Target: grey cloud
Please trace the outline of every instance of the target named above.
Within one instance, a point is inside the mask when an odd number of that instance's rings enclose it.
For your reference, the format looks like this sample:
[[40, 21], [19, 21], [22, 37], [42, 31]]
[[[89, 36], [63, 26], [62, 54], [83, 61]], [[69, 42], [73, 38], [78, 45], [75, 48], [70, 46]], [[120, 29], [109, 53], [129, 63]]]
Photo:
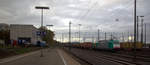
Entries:
[[[89, 31], [89, 28], [88, 27], [92, 28], [93, 32], [97, 32], [97, 29], [100, 28], [105, 32], [105, 31], [110, 32], [127, 32], [129, 29], [133, 34], [133, 1], [129, 0], [108, 0], [110, 1], [104, 0], [106, 1], [100, 0], [0, 0], [0, 22], [2, 23], [15, 24], [13, 23], [26, 24], [32, 24], [38, 27], [40, 26], [40, 13], [37, 13], [37, 11], [32, 11], [32, 8], [33, 10], [35, 6], [40, 5], [42, 2], [49, 6], [50, 6], [50, 8], [49, 12], [44, 14], [44, 25], [51, 24], [53, 24], [56, 31], [57, 30], [59, 32], [65, 32], [61, 30], [63, 30], [64, 29], [67, 34], [68, 31], [69, 20], [70, 18], [73, 23], [73, 30], [75, 33], [78, 29], [77, 28], [79, 23], [83, 25], [82, 26], [81, 28], [84, 32]], [[137, 15], [144, 15], [144, 22], [149, 23], [150, 12], [148, 11], [150, 10], [149, 5], [150, 1], [148, 0], [137, 0]], [[149, 40], [150, 35], [149, 32], [150, 32], [149, 30], [147, 35]], [[114, 21], [117, 19], [119, 19], [119, 21]], [[61, 31], [58, 30], [59, 27]], [[100, 25], [98, 28], [97, 25]], [[96, 33], [95, 36], [97, 35]]]

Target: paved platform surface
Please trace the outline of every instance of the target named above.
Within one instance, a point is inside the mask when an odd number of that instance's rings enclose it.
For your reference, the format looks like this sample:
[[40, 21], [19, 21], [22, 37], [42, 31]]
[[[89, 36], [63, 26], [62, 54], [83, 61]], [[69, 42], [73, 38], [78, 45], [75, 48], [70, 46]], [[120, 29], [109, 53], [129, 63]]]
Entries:
[[54, 48], [56, 49], [51, 49], [48, 51], [47, 49], [43, 50], [43, 57], [40, 57], [40, 55], [41, 51], [37, 51], [21, 55], [8, 58], [4, 59], [0, 59], [0, 65], [81, 65], [70, 56], [62, 50], [60, 49], [58, 49]]

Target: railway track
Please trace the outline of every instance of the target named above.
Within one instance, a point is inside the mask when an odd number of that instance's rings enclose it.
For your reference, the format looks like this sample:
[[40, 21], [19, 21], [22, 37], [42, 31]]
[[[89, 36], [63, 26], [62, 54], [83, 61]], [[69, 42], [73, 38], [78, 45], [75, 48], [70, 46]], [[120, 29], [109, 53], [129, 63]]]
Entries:
[[[137, 54], [135, 54], [139, 57], [143, 57], [150, 58], [150, 52], [148, 51], [137, 51]], [[122, 51], [118, 52], [118, 54], [131, 55], [133, 54], [132, 51]], [[142, 53], [141, 54], [141, 52], [142, 52]]]
[[[133, 55], [129, 54], [124, 54], [116, 53], [106, 52], [102, 52], [101, 50], [101, 54], [102, 53], [113, 56], [117, 56], [118, 57], [119, 56], [120, 57], [133, 59]], [[137, 55], [136, 60], [147, 62], [150, 62], [150, 57], [149, 56]], [[99, 52], [98, 50], [97, 52]]]
[[131, 60], [132, 59], [123, 58], [118, 56], [118, 57], [105, 54], [96, 52], [96, 51], [85, 50], [81, 49], [72, 49], [71, 52], [72, 54], [78, 57], [83, 60], [84, 60], [89, 63], [91, 64], [89, 65], [141, 65], [143, 64], [136, 63]]
[[142, 64], [135, 63], [126, 59], [118, 58], [116, 58], [105, 55], [99, 54], [102, 56], [97, 56], [98, 58], [99, 60], [99, 58], [104, 59], [115, 62], [119, 63], [123, 65], [140, 65]]
[[[115, 57], [110, 55], [106, 55], [101, 53], [98, 53], [93, 51], [89, 51], [89, 52], [96, 53], [93, 55], [97, 57], [97, 59], [104, 59], [118, 63], [122, 65], [142, 65], [137, 63], [132, 62], [132, 60], [128, 61], [130, 60], [118, 57]], [[88, 51], [87, 51], [87, 52], [88, 52]]]

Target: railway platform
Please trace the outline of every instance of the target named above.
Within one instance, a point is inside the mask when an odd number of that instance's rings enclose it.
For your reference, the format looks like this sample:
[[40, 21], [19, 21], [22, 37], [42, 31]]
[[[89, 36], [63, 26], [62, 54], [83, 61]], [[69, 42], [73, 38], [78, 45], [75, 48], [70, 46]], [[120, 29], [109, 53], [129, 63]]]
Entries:
[[55, 49], [49, 49], [51, 50], [45, 49], [43, 50], [43, 54], [42, 58], [40, 55], [41, 51], [40, 50], [38, 51], [28, 53], [20, 55], [7, 58], [3, 59], [0, 59], [0, 65], [80, 65], [80, 63], [79, 63], [75, 60], [69, 55], [62, 50], [57, 48], [53, 48]]

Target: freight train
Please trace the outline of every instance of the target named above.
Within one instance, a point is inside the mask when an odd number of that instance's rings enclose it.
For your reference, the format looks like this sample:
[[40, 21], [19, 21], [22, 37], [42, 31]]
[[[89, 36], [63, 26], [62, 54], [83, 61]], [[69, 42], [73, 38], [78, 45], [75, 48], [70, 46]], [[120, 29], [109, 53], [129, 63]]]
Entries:
[[[76, 48], [89, 49], [102, 50], [109, 51], [113, 51], [126, 50], [132, 50], [133, 48], [133, 43], [123, 42], [120, 43], [119, 40], [100, 40], [102, 41], [98, 41], [97, 43], [88, 42], [78, 43], [72, 43], [71, 45], [68, 43], [63, 44], [64, 47], [69, 47], [70, 46]], [[141, 49], [143, 46], [143, 44], [141, 43], [136, 43], [136, 47], [137, 49]]]

